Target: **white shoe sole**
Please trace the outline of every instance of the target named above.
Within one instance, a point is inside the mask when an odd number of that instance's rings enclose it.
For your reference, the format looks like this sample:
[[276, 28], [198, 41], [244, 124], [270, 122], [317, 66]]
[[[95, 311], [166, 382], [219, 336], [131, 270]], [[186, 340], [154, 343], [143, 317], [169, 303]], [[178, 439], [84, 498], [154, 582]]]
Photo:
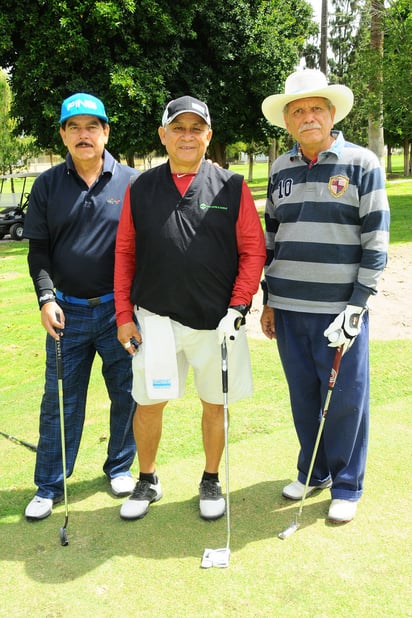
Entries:
[[200, 506], [200, 517], [205, 520], [213, 521], [220, 518], [224, 515], [226, 510], [226, 506], [224, 498], [214, 501], [200, 501], [199, 508]]

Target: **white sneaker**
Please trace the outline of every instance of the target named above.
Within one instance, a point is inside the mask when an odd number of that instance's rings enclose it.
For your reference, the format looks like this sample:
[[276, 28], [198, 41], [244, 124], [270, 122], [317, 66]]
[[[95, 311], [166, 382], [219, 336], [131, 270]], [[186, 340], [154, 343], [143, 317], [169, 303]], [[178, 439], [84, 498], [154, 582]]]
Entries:
[[139, 480], [137, 483], [129, 499], [124, 502], [120, 510], [120, 516], [122, 519], [131, 520], [143, 518], [147, 513], [152, 502], [156, 502], [162, 498], [162, 491], [159, 479], [155, 484], [145, 481]]
[[341, 499], [333, 499], [331, 502], [328, 514], [328, 520], [332, 523], [346, 523], [351, 521], [355, 516], [357, 508], [357, 501], [353, 501]]
[[53, 503], [52, 499], [43, 498], [36, 495], [34, 497], [27, 506], [25, 510], [25, 515], [28, 520], [38, 520], [43, 519], [47, 517], [52, 513]]
[[[298, 500], [302, 499], [304, 492], [305, 484], [300, 482], [298, 479], [283, 488], [282, 495], [287, 498], [294, 500]], [[315, 486], [309, 485], [307, 489], [306, 496], [307, 497], [314, 493], [315, 491], [330, 488], [332, 484], [331, 478], [319, 485]]]
[[224, 515], [226, 508], [225, 500], [222, 495], [221, 486], [218, 481], [202, 480], [199, 486], [200, 501], [199, 499], [200, 516], [206, 520], [216, 520]]
[[110, 479], [111, 489], [113, 494], [118, 497], [128, 496], [132, 493], [135, 486], [135, 482], [132, 476], [128, 475], [121, 475]]

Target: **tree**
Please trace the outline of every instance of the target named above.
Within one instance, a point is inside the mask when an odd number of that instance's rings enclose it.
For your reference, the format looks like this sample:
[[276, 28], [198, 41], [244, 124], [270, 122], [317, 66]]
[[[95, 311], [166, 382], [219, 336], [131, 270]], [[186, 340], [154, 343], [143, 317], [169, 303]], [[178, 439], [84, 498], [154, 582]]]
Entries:
[[385, 14], [385, 29], [383, 65], [385, 78], [383, 84], [384, 106], [384, 120], [385, 134], [392, 145], [402, 145], [404, 149], [404, 175], [406, 176], [411, 173], [411, 161], [409, 145], [412, 141], [412, 59], [410, 51], [412, 47], [412, 7], [409, 0], [397, 0], [390, 5]]
[[19, 130], [34, 134], [42, 148], [60, 147], [55, 114], [63, 99], [71, 93], [84, 90], [102, 98], [105, 102], [112, 127], [110, 147], [115, 155], [145, 154], [159, 147], [157, 129], [163, 108], [168, 99], [189, 93], [207, 100], [211, 110], [215, 132], [213, 143], [223, 164], [225, 159], [225, 144], [240, 140], [248, 142], [271, 132], [261, 113], [260, 103], [268, 94], [278, 91], [286, 75], [296, 64], [310, 25], [311, 8], [305, 0], [201, 0], [194, 3], [190, 0], [42, 0], [33, 3], [28, 0], [2, 0], [3, 10], [0, 16], [0, 64], [10, 70], [12, 89], [15, 95], [12, 108]]
[[195, 36], [186, 42], [181, 70], [177, 76], [173, 90], [182, 94], [186, 88], [197, 93], [209, 101], [215, 126], [211, 149], [214, 159], [224, 164], [226, 145], [237, 141], [269, 143], [269, 139], [280, 132], [269, 125], [262, 116], [261, 104], [266, 95], [281, 91], [286, 77], [298, 63], [306, 39], [313, 26], [311, 22], [312, 9], [307, 3], [297, 0], [206, 0], [195, 17], [193, 24]]
[[369, 82], [369, 86], [373, 102], [369, 114], [368, 123], [369, 147], [378, 157], [381, 163], [382, 168], [384, 168], [384, 144], [383, 121], [383, 47], [384, 33], [383, 28], [384, 6], [384, 0], [371, 0], [371, 35], [370, 39], [372, 64]]
[[10, 115], [11, 97], [11, 93], [6, 74], [0, 70], [0, 174], [12, 173], [15, 168], [26, 166], [28, 159], [38, 153], [32, 138], [28, 137], [16, 136], [15, 133], [16, 123]]

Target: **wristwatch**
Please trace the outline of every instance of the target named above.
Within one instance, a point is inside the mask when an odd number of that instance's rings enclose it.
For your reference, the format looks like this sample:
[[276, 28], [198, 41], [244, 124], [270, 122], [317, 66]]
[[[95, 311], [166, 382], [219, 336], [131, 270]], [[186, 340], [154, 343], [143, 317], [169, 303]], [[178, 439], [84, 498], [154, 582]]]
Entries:
[[233, 309], [241, 313], [244, 318], [246, 315], [249, 311], [250, 307], [250, 305], [242, 304], [241, 305], [229, 306], [229, 308]]
[[242, 317], [236, 318], [235, 323], [235, 330], [239, 330], [240, 326], [246, 324], [246, 320], [245, 315], [249, 312], [250, 306], [251, 305], [242, 304], [241, 305], [229, 306], [230, 309], [233, 309], [241, 313]]

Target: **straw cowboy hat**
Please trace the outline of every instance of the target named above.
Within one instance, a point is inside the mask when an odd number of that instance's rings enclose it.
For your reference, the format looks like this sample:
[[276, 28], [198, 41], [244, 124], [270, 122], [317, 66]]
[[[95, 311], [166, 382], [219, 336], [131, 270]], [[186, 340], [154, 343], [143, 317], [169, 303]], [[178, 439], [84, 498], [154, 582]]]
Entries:
[[352, 108], [353, 104], [353, 93], [349, 88], [343, 85], [328, 85], [326, 77], [320, 70], [304, 69], [293, 73], [286, 79], [285, 86], [285, 93], [268, 96], [262, 103], [262, 110], [265, 117], [270, 123], [281, 127], [286, 128], [284, 117], [284, 109], [287, 104], [292, 101], [304, 98], [315, 97], [323, 97], [329, 99], [336, 110], [334, 121], [336, 123], [345, 118]]

